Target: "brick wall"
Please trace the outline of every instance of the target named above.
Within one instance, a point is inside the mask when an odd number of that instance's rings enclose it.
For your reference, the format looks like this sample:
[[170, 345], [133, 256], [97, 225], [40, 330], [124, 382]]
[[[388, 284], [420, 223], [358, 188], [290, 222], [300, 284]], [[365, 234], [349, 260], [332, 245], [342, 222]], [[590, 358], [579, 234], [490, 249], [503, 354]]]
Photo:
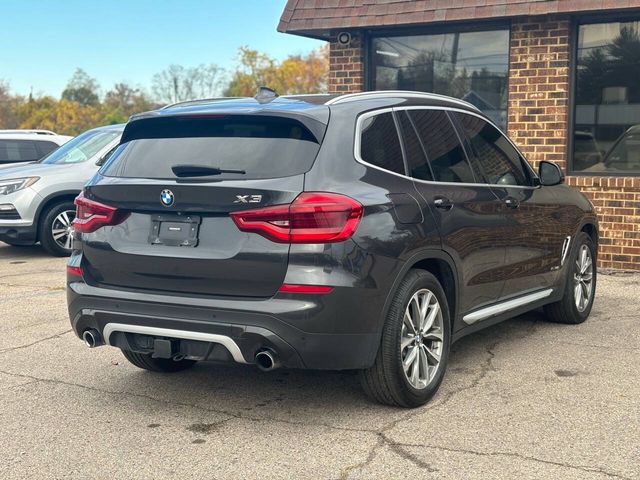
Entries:
[[[567, 166], [569, 121], [569, 93], [570, 25], [568, 20], [560, 17], [526, 17], [512, 22], [510, 57], [509, 100], [509, 135], [519, 146], [530, 162], [535, 165], [541, 160], [555, 161], [565, 170]], [[567, 183], [578, 188], [590, 198], [598, 212], [600, 232], [599, 266], [607, 268], [640, 270], [640, 178], [575, 176], [567, 178]]]
[[359, 92], [364, 89], [364, 51], [362, 35], [357, 32], [352, 32], [352, 38], [349, 45], [341, 45], [337, 43], [336, 38], [337, 32], [332, 32], [330, 44], [329, 60], [330, 64], [329, 83], [328, 87], [329, 93], [350, 93]]
[[569, 61], [570, 50], [569, 43], [569, 20], [525, 18], [525, 19], [512, 22], [509, 67], [508, 134], [519, 146], [530, 162], [537, 168], [537, 163], [541, 160], [556, 161], [562, 168], [566, 168], [568, 119]]
[[[523, 17], [513, 21], [511, 30], [508, 128], [510, 137], [517, 143], [534, 167], [542, 160], [555, 161], [565, 170], [567, 166], [569, 117], [570, 22], [561, 16], [545, 16], [541, 17]], [[567, 183], [581, 189], [593, 202], [597, 210], [600, 223], [600, 235], [599, 266], [607, 268], [640, 270], [640, 177], [629, 178], [572, 176], [567, 178]], [[352, 42], [346, 46], [337, 45], [333, 31], [330, 47], [330, 66], [329, 89], [330, 93], [350, 93], [364, 90], [364, 51], [362, 37], [356, 32], [352, 32]]]

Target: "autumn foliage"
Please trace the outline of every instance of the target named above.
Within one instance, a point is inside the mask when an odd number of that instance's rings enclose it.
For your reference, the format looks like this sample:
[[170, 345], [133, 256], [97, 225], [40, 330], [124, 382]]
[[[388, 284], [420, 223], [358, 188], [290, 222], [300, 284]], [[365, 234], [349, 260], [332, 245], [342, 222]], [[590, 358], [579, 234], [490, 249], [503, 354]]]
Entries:
[[237, 66], [230, 74], [213, 64], [205, 64], [188, 68], [173, 64], [151, 78], [151, 95], [142, 89], [123, 83], [117, 83], [103, 94], [97, 81], [80, 69], [75, 72], [62, 93], [60, 100], [50, 96], [23, 96], [12, 94], [8, 84], [0, 79], [0, 128], [35, 128], [52, 130], [61, 134], [76, 135], [90, 128], [102, 125], [124, 123], [132, 114], [156, 108], [164, 104], [193, 99], [220, 96], [254, 96], [259, 86], [268, 86], [280, 94], [321, 93], [326, 91], [328, 72], [328, 47], [324, 46], [305, 55], [292, 55], [280, 61], [258, 51], [245, 47], [240, 48]]

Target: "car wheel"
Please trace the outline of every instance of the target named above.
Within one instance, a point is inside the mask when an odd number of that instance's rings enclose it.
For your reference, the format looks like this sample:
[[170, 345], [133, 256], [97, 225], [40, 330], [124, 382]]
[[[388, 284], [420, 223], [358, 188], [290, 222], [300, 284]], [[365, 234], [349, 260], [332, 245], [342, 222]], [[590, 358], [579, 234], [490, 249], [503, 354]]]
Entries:
[[72, 249], [72, 223], [75, 217], [76, 211], [75, 206], [73, 202], [64, 202], [53, 205], [43, 212], [39, 227], [39, 240], [43, 248], [52, 255], [57, 256], [70, 256]]
[[188, 360], [184, 359], [180, 360], [167, 359], [163, 358], [153, 358], [151, 353], [147, 354], [134, 352], [122, 349], [121, 350], [126, 359], [135, 366], [139, 368], [155, 372], [169, 373], [181, 371], [190, 368], [197, 362], [193, 360]]
[[576, 324], [584, 322], [588, 317], [592, 308], [596, 289], [597, 272], [596, 263], [596, 249], [592, 239], [588, 234], [582, 232], [576, 238], [575, 247], [569, 258], [564, 294], [560, 301], [545, 306], [544, 311], [549, 320], [557, 323]]
[[388, 405], [406, 407], [417, 407], [427, 402], [436, 392], [444, 376], [447, 364], [450, 344], [450, 321], [448, 305], [443, 289], [437, 279], [430, 272], [415, 269], [410, 271], [399, 287], [391, 304], [383, 329], [381, 343], [373, 366], [360, 372], [361, 382], [364, 390], [375, 401]]

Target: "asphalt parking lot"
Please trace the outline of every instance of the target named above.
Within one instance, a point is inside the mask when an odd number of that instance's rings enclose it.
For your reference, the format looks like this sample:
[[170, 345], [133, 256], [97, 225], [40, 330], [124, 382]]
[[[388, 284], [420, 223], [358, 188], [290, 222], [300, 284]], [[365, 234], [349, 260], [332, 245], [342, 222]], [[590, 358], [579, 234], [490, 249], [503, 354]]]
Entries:
[[0, 478], [4, 479], [43, 478], [123, 479], [152, 478], [333, 478], [548, 478], [577, 479], [640, 478], [640, 299], [640, 275], [601, 275], [592, 317], [580, 327], [546, 323], [539, 313], [530, 313], [466, 338], [455, 344], [448, 374], [437, 396], [425, 408], [401, 410], [375, 405], [363, 396], [354, 373], [279, 371], [264, 374], [251, 367], [202, 364], [183, 374], [161, 375], [141, 371], [128, 364], [118, 350], [105, 347], [89, 351], [71, 332], [66, 311], [64, 284], [64, 259], [47, 257], [38, 247], [16, 248], [0, 245]]

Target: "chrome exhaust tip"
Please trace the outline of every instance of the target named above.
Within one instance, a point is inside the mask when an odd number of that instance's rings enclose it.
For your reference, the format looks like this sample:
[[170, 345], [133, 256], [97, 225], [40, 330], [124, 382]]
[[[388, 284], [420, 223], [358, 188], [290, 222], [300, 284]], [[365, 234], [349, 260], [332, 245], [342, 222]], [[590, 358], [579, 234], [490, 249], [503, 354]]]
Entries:
[[261, 350], [256, 354], [255, 359], [256, 366], [263, 372], [270, 371], [280, 367], [280, 362], [276, 354], [269, 350]]
[[94, 329], [88, 329], [83, 333], [82, 337], [86, 346], [89, 348], [94, 348], [104, 344], [103, 343], [100, 333]]

